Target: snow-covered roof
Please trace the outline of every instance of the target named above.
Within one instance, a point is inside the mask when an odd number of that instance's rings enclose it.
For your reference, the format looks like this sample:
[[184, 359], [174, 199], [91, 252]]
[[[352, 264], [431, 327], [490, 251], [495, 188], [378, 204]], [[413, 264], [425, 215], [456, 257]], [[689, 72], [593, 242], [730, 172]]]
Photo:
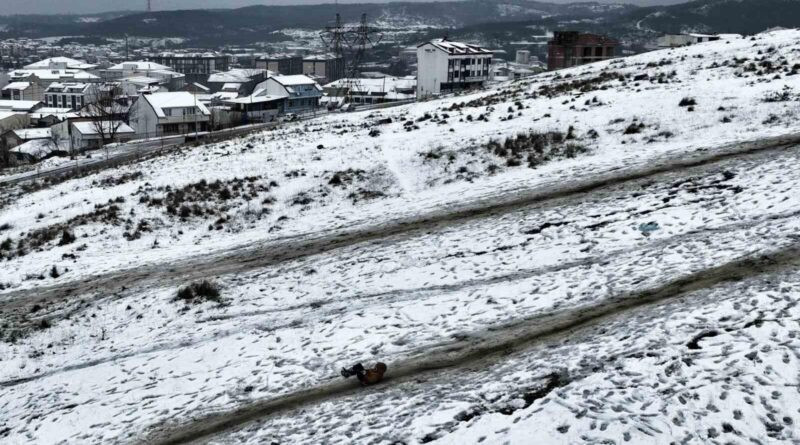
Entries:
[[156, 63], [147, 61], [130, 61], [126, 62], [122, 62], [107, 69], [109, 70], [118, 71], [148, 71], [152, 70], [167, 71], [173, 71], [170, 67]]
[[476, 45], [460, 42], [451, 41], [444, 39], [435, 39], [424, 43], [418, 46], [420, 47], [429, 44], [452, 55], [490, 55], [494, 52]]
[[351, 81], [354, 86], [355, 90], [365, 94], [369, 93], [378, 92], [387, 93], [402, 90], [410, 91], [417, 87], [417, 79], [412, 79], [392, 77], [386, 77], [384, 78], [371, 78], [343, 79], [338, 80], [325, 85], [325, 88], [342, 88], [350, 84]]
[[72, 69], [23, 69], [21, 70], [15, 70], [10, 72], [9, 75], [12, 78], [27, 77], [31, 75], [36, 75], [39, 79], [48, 80], [72, 79], [81, 80], [100, 80], [98, 76], [91, 74], [85, 71]]
[[121, 121], [104, 121], [100, 122], [86, 121], [76, 122], [72, 123], [72, 125], [77, 131], [83, 135], [98, 135], [98, 124], [102, 124], [101, 128], [106, 135], [111, 133], [122, 134], [130, 134], [135, 133], [135, 130], [128, 125]]
[[11, 117], [18, 116], [23, 116], [26, 114], [22, 112], [6, 111], [0, 111], [0, 121], [4, 120]]
[[285, 99], [287, 96], [277, 95], [254, 95], [252, 96], [222, 100], [224, 103], [231, 104], [248, 104], [268, 102]]
[[43, 107], [36, 110], [36, 113], [67, 113], [72, 111], [72, 109], [70, 108], [54, 107]]
[[68, 92], [81, 92], [86, 91], [90, 84], [85, 83], [71, 82], [65, 83], [55, 82], [50, 84], [46, 90], [46, 92], [53, 92], [58, 90], [62, 90]]
[[57, 149], [50, 140], [36, 139], [30, 140], [11, 149], [12, 152], [26, 154], [35, 158], [40, 158], [45, 156]]
[[233, 69], [226, 72], [214, 73], [209, 76], [208, 83], [244, 83], [250, 81], [252, 78], [268, 74], [267, 70], [261, 69]]
[[133, 77], [128, 77], [120, 80], [135, 84], [142, 85], [152, 85], [161, 83], [159, 79], [143, 76], [131, 76]]
[[238, 97], [238, 92], [218, 91], [220, 92], [215, 93], [210, 96], [212, 99], [227, 100], [234, 99]]
[[36, 106], [40, 104], [40, 101], [18, 100], [0, 100], [0, 110], [24, 111], [27, 112], [33, 110]]
[[323, 61], [334, 60], [338, 58], [339, 57], [334, 54], [318, 54], [314, 55], [311, 55], [303, 57], [304, 62], [305, 61]]
[[4, 92], [6, 90], [24, 90], [30, 87], [31, 83], [29, 82], [13, 82], [3, 87]]
[[186, 86], [189, 87], [193, 87], [199, 90], [207, 92], [210, 91], [210, 88], [203, 85], [199, 83], [195, 82], [194, 82]]
[[227, 91], [237, 90], [241, 87], [241, 83], [226, 83], [222, 86], [222, 90], [229, 90]]
[[25, 66], [24, 68], [33, 70], [44, 69], [48, 69], [52, 67], [64, 67], [70, 69], [86, 70], [96, 68], [96, 65], [91, 64], [78, 60], [66, 57], [52, 57]]
[[213, 58], [226, 57], [224, 54], [216, 52], [211, 52], [199, 53], [195, 52], [191, 53], [181, 53], [167, 52], [163, 52], [157, 55], [160, 57], [171, 58]]
[[25, 129], [19, 129], [13, 130], [14, 134], [19, 138], [23, 140], [42, 139], [49, 138], [51, 135], [51, 130], [48, 128], [27, 128]]
[[270, 78], [284, 86], [294, 86], [315, 84], [316, 82], [308, 76], [304, 75], [277, 75]]
[[34, 119], [40, 119], [49, 116], [54, 116], [60, 120], [63, 120], [70, 117], [77, 117], [78, 113], [75, 112], [70, 108], [43, 107], [38, 109], [33, 112], [28, 113], [29, 116]]
[[158, 117], [166, 117], [163, 110], [169, 108], [189, 108], [197, 106], [201, 113], [206, 115], [211, 114], [203, 104], [196, 100], [195, 96], [188, 92], [164, 92], [162, 93], [156, 93], [142, 96], [154, 109]]
[[274, 54], [262, 54], [256, 57], [259, 60], [278, 60], [296, 58], [303, 58], [303, 56], [301, 55], [282, 53], [278, 53]]

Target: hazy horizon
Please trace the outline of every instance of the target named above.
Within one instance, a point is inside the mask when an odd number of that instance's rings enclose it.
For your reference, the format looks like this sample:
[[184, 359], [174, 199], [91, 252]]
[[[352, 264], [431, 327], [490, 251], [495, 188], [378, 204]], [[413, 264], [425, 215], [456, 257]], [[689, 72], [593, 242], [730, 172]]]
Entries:
[[[47, 15], [64, 14], [90, 14], [104, 12], [146, 10], [146, 0], [4, 0], [6, 6], [0, 15], [43, 14]], [[152, 0], [153, 10], [233, 8], [256, 5], [288, 5], [334, 3], [334, 1], [316, 0]], [[688, 0], [599, 0], [603, 3], [625, 3], [646, 6], [683, 3]], [[389, 0], [341, 0], [340, 3], [389, 3]], [[543, 0], [555, 3], [574, 3], [574, 0]], [[401, 0], [405, 2], [412, 1], [432, 1], [430, 0]], [[451, 0], [432, 0], [436, 1], [453, 1]]]

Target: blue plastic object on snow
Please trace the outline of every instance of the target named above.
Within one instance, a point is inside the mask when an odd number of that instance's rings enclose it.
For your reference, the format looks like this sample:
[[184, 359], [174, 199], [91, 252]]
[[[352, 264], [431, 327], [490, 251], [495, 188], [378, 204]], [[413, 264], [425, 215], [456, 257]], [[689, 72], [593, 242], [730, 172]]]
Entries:
[[655, 222], [647, 222], [649, 223], [644, 223], [640, 224], [639, 229], [642, 233], [643, 235], [647, 236], [651, 233], [655, 231], [660, 229], [660, 226]]

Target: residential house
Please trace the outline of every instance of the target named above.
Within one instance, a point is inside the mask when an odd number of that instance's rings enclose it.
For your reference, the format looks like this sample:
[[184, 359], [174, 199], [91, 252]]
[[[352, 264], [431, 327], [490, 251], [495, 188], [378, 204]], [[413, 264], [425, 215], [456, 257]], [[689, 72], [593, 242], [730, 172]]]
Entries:
[[131, 123], [139, 137], [152, 137], [170, 135], [187, 134], [198, 132], [207, 131], [210, 118], [210, 111], [189, 92], [166, 92], [141, 95], [132, 106], [131, 115]]
[[122, 121], [81, 121], [71, 123], [71, 147], [75, 150], [83, 151], [89, 149], [96, 149], [110, 143], [119, 142], [126, 142], [135, 138], [136, 131]]
[[491, 79], [491, 67], [493, 52], [480, 46], [459, 42], [450, 41], [446, 39], [436, 39], [417, 46], [418, 72], [417, 97], [422, 98], [460, 90], [481, 87]]
[[12, 82], [2, 88], [2, 98], [10, 100], [38, 100], [38, 98], [42, 97], [42, 88], [36, 80], [37, 79], [30, 79], [33, 81], [17, 82]]
[[283, 113], [286, 104], [287, 96], [283, 95], [272, 95], [268, 93], [267, 89], [262, 89], [249, 96], [228, 99], [221, 101], [227, 108], [228, 116], [223, 119], [227, 125], [240, 125], [261, 122], [270, 122], [275, 120], [277, 116]]
[[544, 64], [536, 63], [521, 64], [514, 62], [501, 62], [495, 61], [493, 64], [493, 76], [495, 80], [517, 80], [530, 77], [545, 70]]
[[346, 103], [361, 104], [373, 104], [414, 100], [416, 96], [417, 79], [410, 77], [401, 78], [388, 76], [381, 78], [374, 78], [340, 79], [325, 85], [324, 90], [325, 95], [323, 102], [333, 108], [338, 107]]
[[75, 111], [70, 108], [41, 107], [33, 112], [27, 114], [30, 121], [30, 126], [37, 127], [51, 127], [67, 119], [79, 116]]
[[20, 129], [28, 127], [30, 124], [30, 119], [28, 114], [22, 112], [4, 111], [0, 111], [0, 135], [8, 131]]
[[72, 83], [76, 82], [83, 83], [97, 83], [101, 82], [100, 77], [81, 70], [63, 69], [44, 70], [40, 69], [31, 70], [27, 69], [9, 71], [9, 79], [11, 83], [20, 82], [27, 82], [39, 86], [33, 90], [32, 100], [44, 101], [45, 90], [53, 83]]
[[0, 111], [12, 111], [30, 113], [42, 107], [43, 105], [41, 101], [35, 100], [0, 100]]
[[42, 140], [51, 139], [52, 134], [49, 128], [20, 128], [7, 131], [1, 135], [7, 148], [12, 148], [33, 140]]
[[205, 85], [214, 93], [221, 91], [236, 92], [240, 95], [249, 95], [254, 92], [255, 86], [267, 79], [270, 73], [264, 69], [233, 69], [225, 72], [215, 73], [209, 76]]
[[45, 91], [45, 103], [47, 107], [58, 108], [69, 108], [72, 110], [77, 110], [81, 109], [91, 101], [91, 93], [92, 85], [85, 83], [51, 83]]
[[614, 39], [599, 35], [572, 31], [555, 31], [553, 38], [548, 43], [548, 70], [553, 70], [577, 66], [613, 58], [619, 42]]
[[316, 111], [319, 107], [323, 89], [319, 84], [309, 77], [304, 75], [298, 75], [284, 76], [280, 75], [270, 77], [256, 87], [256, 91], [265, 90], [264, 94], [272, 96], [282, 96], [286, 98], [286, 102], [284, 108], [284, 112], [289, 113], [307, 113]]
[[690, 33], [688, 34], [667, 34], [658, 38], [657, 43], [659, 47], [666, 48], [685, 46], [704, 42], [720, 40], [720, 36], [716, 35]]
[[133, 82], [136, 80], [147, 79], [161, 87], [160, 89], [164, 91], [178, 91], [184, 88], [186, 76], [183, 74], [175, 71], [168, 66], [153, 62], [147, 61], [127, 61], [112, 66], [100, 71], [101, 77], [107, 81], [119, 81], [126, 79]]
[[148, 94], [160, 92], [170, 92], [169, 88], [164, 87], [161, 80], [154, 78], [140, 76], [123, 78], [117, 81], [123, 94], [127, 96], [132, 96], [136, 97], [141, 94]]

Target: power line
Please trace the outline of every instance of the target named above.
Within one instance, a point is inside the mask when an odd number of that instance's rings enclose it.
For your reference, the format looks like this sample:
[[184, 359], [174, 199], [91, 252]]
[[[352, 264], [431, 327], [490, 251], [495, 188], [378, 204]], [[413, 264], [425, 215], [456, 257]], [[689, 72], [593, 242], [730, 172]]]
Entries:
[[360, 75], [362, 64], [368, 48], [376, 46], [382, 38], [382, 31], [378, 28], [369, 26], [367, 22], [367, 15], [363, 13], [359, 24], [346, 26], [342, 24], [341, 15], [337, 12], [334, 26], [328, 26], [320, 34], [322, 41], [337, 60], [336, 79], [329, 79], [329, 81], [344, 79], [339, 88], [346, 89], [348, 102], [353, 91], [359, 91], [361, 86], [357, 79]]

